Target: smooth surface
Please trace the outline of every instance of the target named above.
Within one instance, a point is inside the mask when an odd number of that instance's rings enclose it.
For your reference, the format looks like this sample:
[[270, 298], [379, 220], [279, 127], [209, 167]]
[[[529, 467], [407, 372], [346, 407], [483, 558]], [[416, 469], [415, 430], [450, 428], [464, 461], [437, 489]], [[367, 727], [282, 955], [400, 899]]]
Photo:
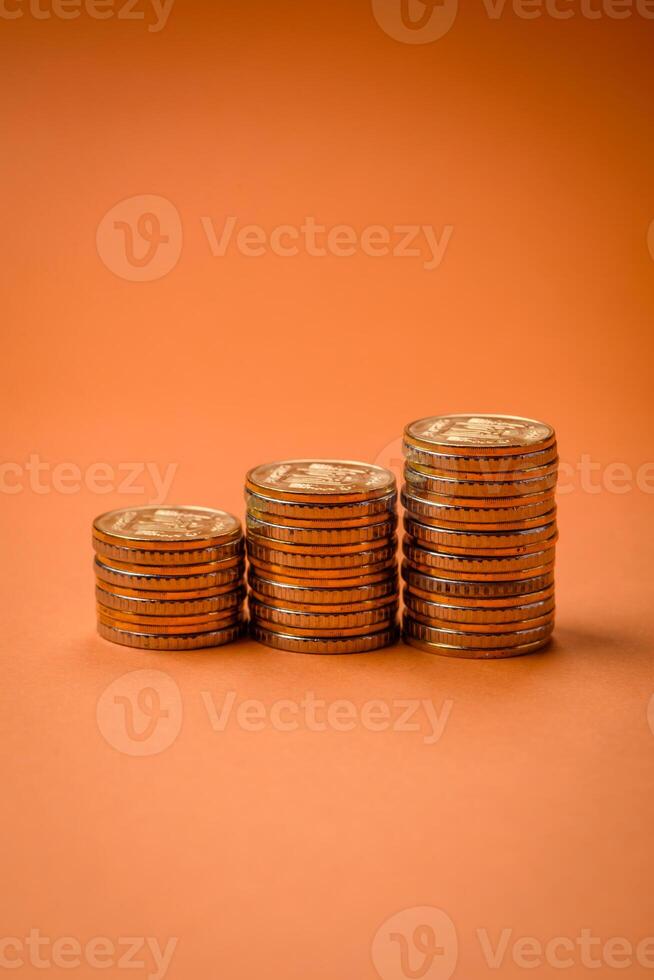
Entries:
[[[1, 701], [1, 937], [124, 937], [180, 938], [165, 976], [171, 980], [374, 980], [373, 940], [381, 924], [400, 910], [434, 906], [449, 914], [459, 939], [455, 980], [589, 976], [576, 945], [572, 968], [524, 970], [513, 957], [518, 937], [622, 937], [633, 944], [653, 933], [654, 807], [653, 609], [654, 499], [652, 376], [654, 269], [646, 238], [654, 213], [651, 128], [653, 23], [642, 18], [521, 19], [511, 9], [490, 20], [481, 4], [465, 5], [448, 35], [428, 45], [404, 44], [382, 31], [367, 3], [177, 2], [162, 32], [128, 20], [0, 20], [3, 89], [3, 381], [0, 392], [3, 491], [0, 495]], [[359, 458], [400, 470], [402, 427], [427, 414], [478, 410], [542, 418], [556, 428], [561, 459], [556, 641], [547, 654], [497, 663], [447, 661], [405, 648], [340, 659], [279, 654], [247, 641], [210, 653], [154, 655], [110, 645], [96, 636], [90, 522], [104, 510], [160, 500], [218, 507], [243, 516], [244, 473], [262, 461], [291, 457]], [[229, 215], [267, 230], [313, 218], [328, 227], [420, 224], [454, 228], [438, 268], [421, 235], [422, 257], [320, 256], [242, 255], [232, 241], [224, 257], [212, 256], [201, 218], [212, 218], [218, 238]], [[135, 195], [160, 195], [175, 204], [183, 226], [183, 252], [170, 274], [152, 282], [126, 281], [105, 265], [96, 247], [97, 228], [114, 204]], [[423, 708], [414, 715], [419, 731], [372, 731], [385, 723], [365, 702], [384, 701], [397, 728], [405, 699], [427, 700], [445, 724], [438, 739]], [[139, 978], [157, 974], [151, 954], [142, 968], [22, 968], [14, 977]], [[310, 694], [332, 706], [332, 727], [319, 731], [300, 707], [298, 731], [276, 730], [294, 718], [276, 702], [300, 703]], [[513, 930], [498, 970], [489, 967], [477, 931], [487, 929], [494, 950], [504, 928]], [[436, 973], [426, 980], [445, 980], [452, 950], [451, 931], [443, 928]], [[427, 913], [418, 912], [391, 928], [409, 940]], [[175, 464], [173, 483], [158, 494], [153, 478]], [[342, 699], [357, 707], [353, 730], [334, 730], [349, 714]], [[621, 975], [639, 980], [653, 973], [637, 963]], [[226, 698], [233, 706], [221, 732], [215, 726]], [[376, 957], [401, 949], [382, 935]], [[404, 980], [396, 958], [383, 980]], [[140, 669], [161, 674], [119, 680]]]

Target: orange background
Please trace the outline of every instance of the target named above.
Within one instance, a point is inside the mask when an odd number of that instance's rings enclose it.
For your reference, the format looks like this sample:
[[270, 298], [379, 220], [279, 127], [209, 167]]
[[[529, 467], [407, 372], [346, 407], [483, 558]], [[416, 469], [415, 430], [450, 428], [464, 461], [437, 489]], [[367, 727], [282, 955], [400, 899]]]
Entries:
[[[651, 124], [654, 20], [599, 18], [488, 19], [481, 2], [466, 4], [448, 35], [425, 45], [403, 44], [382, 31], [367, 2], [177, 2], [163, 31], [151, 33], [142, 21], [1, 19], [4, 232], [0, 246], [5, 279], [1, 461], [23, 466], [32, 453], [52, 465], [147, 461], [178, 466], [169, 500], [242, 510], [243, 473], [257, 462], [308, 455], [389, 461], [405, 422], [431, 413], [479, 410], [540, 416], [557, 427], [562, 460], [574, 466], [585, 454], [598, 464], [625, 463], [633, 474], [652, 459], [654, 263], [646, 239], [654, 213]], [[0, 719], [3, 784], [2, 936], [135, 936], [180, 937], [169, 978], [372, 979], [371, 941], [380, 925], [399, 909], [441, 907], [456, 925], [460, 948], [456, 977], [524, 976], [510, 957], [493, 972], [481, 958], [475, 930], [574, 939], [583, 927], [636, 942], [654, 932], [645, 904], [651, 896], [654, 740], [646, 715], [652, 693], [652, 492], [585, 492], [576, 479], [560, 504], [557, 640], [548, 654], [502, 663], [450, 662], [405, 648], [345, 660], [293, 657], [247, 642], [199, 656], [137, 654], [96, 638], [89, 524], [99, 511], [146, 502], [149, 494], [20, 491], [0, 494], [3, 677]], [[245, 731], [232, 723], [222, 735], [211, 731], [201, 691], [271, 703], [311, 692], [328, 701], [421, 698], [454, 703], [442, 740], [427, 746], [419, 733]], [[200, 219], [210, 215], [219, 230], [227, 216], [268, 229], [313, 217], [325, 226], [453, 225], [453, 235], [440, 268], [428, 272], [418, 258], [211, 255]], [[109, 746], [98, 727], [95, 709], [107, 684], [141, 667], [165, 671], [181, 688], [185, 720], [176, 742], [158, 755], [136, 759]], [[137, 195], [161, 195], [177, 207], [185, 235], [178, 265], [154, 282], [126, 282], [103, 264], [96, 248], [97, 226], [114, 204]], [[15, 976], [44, 975], [29, 964]], [[579, 963], [562, 975], [587, 975]]]

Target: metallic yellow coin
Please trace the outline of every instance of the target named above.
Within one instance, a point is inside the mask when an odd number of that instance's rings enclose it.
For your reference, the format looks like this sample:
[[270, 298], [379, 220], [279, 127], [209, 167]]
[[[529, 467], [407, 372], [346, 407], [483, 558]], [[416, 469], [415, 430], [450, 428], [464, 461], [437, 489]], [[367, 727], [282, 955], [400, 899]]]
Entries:
[[197, 550], [207, 547], [217, 547], [240, 537], [242, 533], [241, 525], [237, 518], [226, 512], [204, 507], [178, 506], [138, 507], [108, 512], [96, 518], [93, 524], [93, 533], [97, 539], [116, 546], [128, 547], [132, 546], [142, 550]]
[[545, 605], [536, 603], [536, 609], [526, 610], [523, 617], [520, 611], [526, 607], [514, 607], [511, 611], [515, 618], [497, 618], [493, 612], [488, 610], [462, 610], [449, 606], [444, 606], [426, 601], [406, 591], [404, 597], [407, 614], [416, 621], [433, 628], [441, 628], [469, 633], [502, 633], [542, 627], [554, 622], [554, 601]]
[[384, 468], [363, 462], [334, 460], [316, 460], [304, 459], [283, 461], [259, 466], [251, 470], [246, 476], [246, 490], [272, 498], [311, 504], [367, 501], [385, 496], [396, 489], [395, 475]]
[[529, 646], [536, 643], [541, 643], [550, 638], [553, 630], [553, 622], [536, 628], [500, 633], [474, 633], [451, 629], [435, 628], [417, 622], [412, 616], [405, 614], [403, 626], [405, 634], [426, 642], [444, 645], [453, 649], [498, 650]]
[[179, 598], [187, 598], [201, 590], [208, 590], [241, 582], [244, 574], [244, 562], [240, 561], [237, 565], [230, 565], [227, 569], [195, 575], [139, 573], [131, 571], [125, 571], [103, 563], [95, 559], [95, 571], [99, 582], [114, 587], [125, 594], [125, 590], [139, 590], [145, 592], [186, 593]]
[[409, 596], [416, 600], [420, 599], [436, 606], [443, 611], [441, 615], [445, 618], [456, 620], [473, 622], [487, 615], [489, 621], [512, 621], [529, 617], [529, 612], [537, 609], [544, 613], [554, 608], [554, 585], [550, 586], [537, 592], [516, 596], [499, 596], [490, 599], [485, 597], [469, 597], [445, 595], [412, 585], [406, 584], [404, 590], [405, 605], [410, 606]]
[[[163, 635], [167, 636], [182, 635], [190, 636], [196, 634], [208, 632], [229, 627], [243, 621], [243, 616], [240, 611], [218, 614], [206, 619], [195, 622], [179, 623], [172, 623], [165, 617], [160, 617], [161, 622], [155, 621], [152, 617], [146, 618], [116, 612], [110, 616], [111, 610], [104, 611], [103, 607], [98, 606], [97, 610], [98, 622], [106, 626], [118, 629], [154, 635]], [[184, 617], [189, 620], [194, 620], [198, 617]]]
[[216, 547], [190, 550], [144, 550], [139, 548], [118, 546], [106, 542], [94, 536], [93, 541], [94, 549], [99, 556], [110, 563], [118, 563], [139, 566], [157, 566], [162, 567], [196, 565], [222, 561], [242, 555], [244, 550], [244, 541], [242, 537]]
[[252, 622], [274, 629], [281, 628], [290, 635], [323, 638], [368, 634], [382, 628], [388, 628], [391, 622], [395, 622], [398, 609], [398, 603], [358, 612], [341, 613], [309, 612], [268, 605], [260, 602], [250, 593], [249, 600], [250, 615]]
[[245, 598], [245, 589], [241, 587], [207, 598], [184, 600], [177, 599], [170, 601], [158, 598], [155, 592], [155, 598], [147, 597], [145, 598], [110, 592], [96, 585], [96, 598], [99, 604], [108, 609], [118, 612], [136, 614], [146, 616], [169, 616], [175, 618], [185, 616], [200, 616], [238, 608]]
[[447, 498], [474, 498], [474, 506], [482, 506], [481, 500], [502, 500], [502, 498], [529, 497], [553, 491], [557, 482], [557, 472], [543, 477], [517, 480], [497, 481], [486, 480], [472, 481], [434, 476], [427, 468], [407, 464], [403, 470], [407, 486], [412, 492], [423, 496], [430, 495]]
[[361, 636], [338, 639], [333, 638], [325, 639], [303, 638], [264, 628], [263, 626], [254, 624], [251, 628], [251, 634], [257, 641], [277, 650], [298, 653], [329, 655], [339, 655], [372, 652], [389, 646], [395, 643], [399, 636], [399, 630], [395, 627], [375, 633]]
[[436, 416], [415, 421], [405, 427], [405, 440], [418, 448], [431, 449], [450, 455], [477, 456], [521, 455], [528, 453], [542, 452], [555, 443], [555, 432], [548, 424], [535, 420], [512, 416], [481, 413], [477, 415], [460, 414]]
[[552, 496], [543, 501], [529, 506], [507, 508], [485, 508], [449, 506], [434, 502], [426, 498], [404, 492], [402, 494], [402, 505], [406, 513], [423, 523], [439, 527], [472, 531], [525, 529], [552, 522], [556, 517], [556, 507]]
[[433, 569], [438, 573], [446, 572], [448, 577], [464, 577], [468, 574], [476, 575], [482, 574], [488, 578], [492, 575], [497, 575], [500, 579], [505, 575], [512, 575], [517, 579], [525, 573], [534, 574], [530, 569], [553, 564], [555, 559], [555, 548], [550, 548], [546, 550], [526, 553], [517, 557], [503, 556], [495, 558], [489, 555], [480, 555], [472, 557], [451, 554], [427, 549], [407, 534], [403, 543], [404, 555], [418, 570]]
[[392, 492], [376, 499], [348, 504], [307, 504], [290, 501], [279, 500], [246, 491], [246, 501], [248, 513], [263, 520], [270, 520], [299, 527], [352, 527], [375, 523], [395, 513], [397, 504], [397, 492]]
[[405, 457], [412, 465], [419, 464], [429, 469], [433, 474], [465, 479], [518, 479], [510, 474], [519, 472], [534, 477], [556, 470], [558, 466], [558, 450], [556, 444], [542, 452], [524, 455], [479, 457], [453, 456], [434, 453], [415, 446], [405, 440], [403, 447]]
[[247, 626], [243, 623], [216, 631], [186, 636], [181, 635], [167, 636], [129, 631], [109, 626], [99, 622], [97, 626], [98, 632], [101, 637], [114, 643], [135, 648], [153, 651], [182, 651], [222, 646], [232, 642], [244, 635]]
[[405, 516], [404, 525], [407, 533], [423, 546], [447, 553], [461, 555], [516, 556], [552, 547], [556, 543], [557, 537], [556, 523], [542, 524], [533, 528], [503, 532], [490, 531], [472, 532], [465, 530], [451, 530], [425, 524]]
[[382, 521], [352, 528], [330, 528], [300, 527], [261, 520], [248, 513], [247, 520], [248, 537], [254, 536], [257, 541], [269, 541], [273, 547], [278, 544], [299, 546], [306, 545], [313, 547], [348, 550], [345, 546], [352, 546], [353, 550], [372, 542], [391, 538], [396, 530], [397, 518], [393, 516]]
[[107, 565], [118, 572], [133, 573], [147, 575], [163, 575], [169, 577], [184, 577], [204, 575], [220, 572], [243, 565], [243, 554], [238, 554], [219, 561], [212, 562], [196, 565], [145, 565], [114, 560], [103, 559], [102, 564]]
[[403, 638], [405, 643], [427, 653], [454, 658], [465, 659], [502, 659], [516, 657], [534, 653], [545, 648], [551, 642], [551, 635], [532, 643], [504, 648], [464, 648], [451, 646], [446, 644], [433, 642], [424, 639], [420, 631], [426, 629], [419, 624], [414, 624], [406, 618], [403, 628]]
[[247, 551], [249, 561], [297, 568], [318, 570], [358, 568], [366, 565], [377, 564], [394, 559], [397, 551], [397, 537], [366, 544], [362, 550], [351, 551], [349, 545], [345, 551], [338, 549], [315, 548], [304, 545], [300, 546], [280, 546], [278, 542], [271, 543], [249, 534], [247, 542]]
[[269, 564], [251, 560], [250, 564], [257, 575], [284, 585], [294, 585], [308, 588], [346, 590], [396, 581], [397, 577], [397, 561], [395, 557], [388, 561], [375, 565], [364, 566], [359, 569], [340, 570], [328, 569], [322, 575], [314, 569], [301, 569]]
[[307, 588], [294, 585], [287, 585], [259, 577], [251, 571], [249, 577], [251, 592], [258, 601], [273, 605], [277, 604], [314, 612], [326, 611], [335, 612], [363, 611], [393, 603], [398, 599], [398, 581], [397, 577], [383, 581], [379, 584], [348, 589]]
[[412, 567], [406, 560], [402, 565], [402, 577], [408, 586], [444, 597], [455, 602], [466, 600], [476, 603], [480, 601], [494, 603], [499, 600], [516, 599], [524, 601], [523, 597], [554, 587], [554, 569], [553, 565], [545, 569], [535, 570], [534, 574], [520, 578], [515, 576], [502, 580], [488, 576], [480, 576], [475, 579], [455, 579], [445, 574], [437, 575], [431, 568], [423, 572]]

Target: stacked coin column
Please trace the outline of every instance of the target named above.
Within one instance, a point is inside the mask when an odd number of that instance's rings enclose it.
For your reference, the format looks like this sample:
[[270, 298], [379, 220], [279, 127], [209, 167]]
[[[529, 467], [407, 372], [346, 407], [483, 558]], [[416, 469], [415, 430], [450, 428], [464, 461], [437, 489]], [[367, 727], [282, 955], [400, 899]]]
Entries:
[[316, 654], [358, 653], [379, 649], [396, 641], [399, 594], [397, 567], [397, 496], [394, 475], [383, 468], [356, 462], [301, 460], [259, 466], [248, 473], [246, 485], [249, 604], [252, 635], [259, 641], [277, 649]]
[[107, 640], [132, 647], [153, 650], [186, 650], [223, 645], [237, 638], [243, 632], [244, 572], [244, 550], [241, 523], [233, 516], [221, 511], [195, 507], [149, 507], [110, 512], [99, 517], [93, 523], [98, 631]]
[[461, 657], [486, 658], [515, 656], [536, 651], [549, 642], [554, 624], [554, 567], [557, 536], [555, 493], [558, 461], [555, 435], [550, 426], [536, 421], [504, 416], [454, 416], [422, 419], [407, 426], [404, 437], [405, 477], [402, 498], [405, 514], [404, 561], [402, 573], [405, 581], [404, 637], [408, 643], [433, 653]]

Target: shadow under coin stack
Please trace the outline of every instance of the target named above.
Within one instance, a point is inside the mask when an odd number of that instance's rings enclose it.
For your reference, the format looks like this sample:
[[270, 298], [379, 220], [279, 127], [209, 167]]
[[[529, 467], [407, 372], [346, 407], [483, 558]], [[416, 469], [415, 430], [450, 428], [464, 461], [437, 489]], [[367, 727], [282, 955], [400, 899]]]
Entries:
[[555, 496], [558, 463], [555, 433], [549, 425], [528, 419], [489, 415], [454, 415], [422, 419], [407, 426], [404, 433], [405, 477], [402, 500], [405, 511], [404, 561], [402, 574], [405, 581], [403, 634], [407, 643], [433, 653], [457, 657], [482, 658], [510, 657], [534, 652], [549, 642], [554, 624], [554, 569], [557, 534]]
[[241, 524], [235, 517], [222, 511], [198, 507], [144, 507], [111, 512], [98, 517], [93, 523], [93, 542], [96, 554], [95, 564], [98, 631], [103, 638], [122, 645], [151, 650], [188, 650], [222, 645], [238, 638], [243, 633], [244, 569], [244, 550]]
[[316, 654], [344, 654], [368, 652], [387, 646], [398, 639], [397, 615], [399, 600], [397, 565], [397, 495], [394, 474], [377, 466], [359, 462], [299, 460], [259, 466], [248, 473], [246, 485], [250, 620], [254, 639], [277, 649]]

